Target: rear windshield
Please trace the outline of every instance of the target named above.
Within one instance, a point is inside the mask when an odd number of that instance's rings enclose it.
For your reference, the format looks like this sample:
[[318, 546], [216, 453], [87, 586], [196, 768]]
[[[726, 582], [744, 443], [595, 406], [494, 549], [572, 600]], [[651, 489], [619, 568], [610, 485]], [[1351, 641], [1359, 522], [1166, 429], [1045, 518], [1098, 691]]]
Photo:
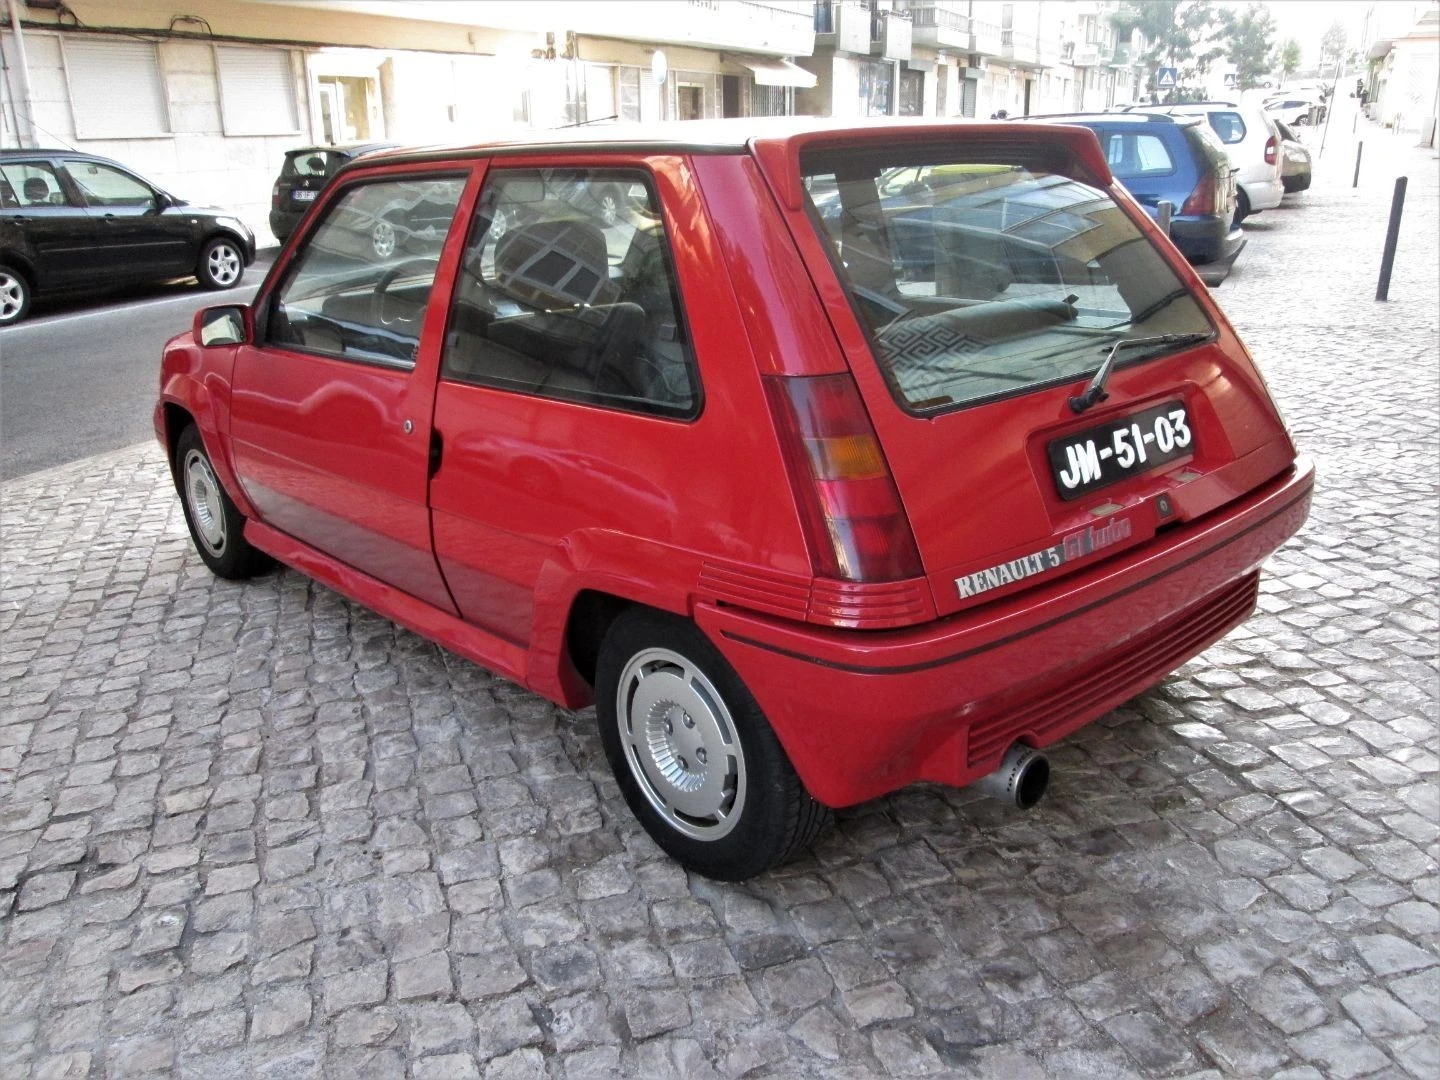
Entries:
[[336, 151], [318, 150], [306, 150], [286, 154], [282, 168], [281, 177], [329, 177], [350, 159], [347, 155]]
[[[1110, 348], [1126, 338], [1211, 334], [1214, 329], [1185, 285], [1105, 190], [1036, 162], [960, 159], [952, 149], [927, 161], [900, 161], [899, 155], [834, 151], [801, 156], [816, 226], [833, 251], [833, 262], [870, 337], [874, 354], [898, 399], [914, 412], [976, 403], [1073, 380], [1094, 372]], [[1176, 348], [1174, 344], [1137, 345], [1117, 354], [1120, 365], [1141, 362]]]

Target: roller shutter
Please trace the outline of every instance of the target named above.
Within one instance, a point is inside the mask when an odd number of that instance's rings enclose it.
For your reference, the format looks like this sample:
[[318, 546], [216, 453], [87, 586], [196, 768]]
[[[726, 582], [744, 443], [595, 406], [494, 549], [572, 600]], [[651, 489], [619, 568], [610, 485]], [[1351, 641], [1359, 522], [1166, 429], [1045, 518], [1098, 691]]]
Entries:
[[166, 135], [171, 130], [156, 47], [151, 43], [79, 38], [61, 38], [62, 51], [69, 88], [76, 137], [82, 139], [129, 138]]
[[216, 61], [224, 133], [228, 136], [291, 134], [299, 130], [293, 75], [288, 52], [274, 49], [223, 47], [216, 46]]

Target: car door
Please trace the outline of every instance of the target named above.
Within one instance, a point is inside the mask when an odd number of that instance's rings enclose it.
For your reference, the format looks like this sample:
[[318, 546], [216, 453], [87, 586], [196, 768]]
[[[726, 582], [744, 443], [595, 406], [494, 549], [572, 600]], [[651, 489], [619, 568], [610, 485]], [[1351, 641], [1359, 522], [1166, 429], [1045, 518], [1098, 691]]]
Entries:
[[359, 570], [450, 613], [456, 613], [432, 552], [427, 496], [434, 383], [445, 313], [443, 301], [429, 303], [447, 259], [458, 260], [460, 238], [448, 242], [449, 229], [439, 230], [431, 245], [377, 254], [372, 241], [373, 223], [387, 207], [421, 195], [463, 211], [468, 171], [398, 173], [391, 170], [382, 175], [358, 177], [330, 195], [319, 222], [257, 303], [255, 343], [238, 348], [232, 382], [231, 441], [237, 475], [263, 521]]
[[66, 159], [62, 166], [86, 203], [98, 242], [94, 256], [97, 267], [103, 267], [107, 277], [151, 278], [192, 272], [198, 255], [198, 233], [184, 215], [164, 215], [164, 200], [156, 190], [134, 175], [107, 164], [81, 159]]
[[[621, 158], [595, 168], [557, 168], [539, 158], [493, 164], [475, 212], [454, 290], [435, 405], [435, 426], [443, 441], [443, 457], [431, 486], [435, 550], [459, 609], [467, 620], [517, 646], [531, 642], [538, 584], [546, 561], [571, 544], [616, 543], [628, 528], [653, 531], [680, 545], [708, 526], [703, 520], [679, 522], [673, 491], [693, 486], [693, 460], [719, 461], [738, 450], [695, 419], [700, 410], [700, 389], [657, 193], [668, 182], [687, 191], [686, 208], [698, 208], [698, 198], [679, 159], [651, 160], [656, 176]], [[692, 328], [720, 352], [736, 334], [711, 290], [720, 289], [712, 276], [696, 285], [706, 320]], [[597, 193], [618, 190], [644, 192], [627, 214], [608, 214]], [[571, 553], [583, 562], [589, 549]]]
[[33, 159], [9, 159], [0, 163], [0, 172], [9, 191], [0, 214], [21, 233], [35, 267], [40, 289], [77, 285], [96, 273], [93, 263], [94, 231], [91, 218], [51, 160], [37, 157]]

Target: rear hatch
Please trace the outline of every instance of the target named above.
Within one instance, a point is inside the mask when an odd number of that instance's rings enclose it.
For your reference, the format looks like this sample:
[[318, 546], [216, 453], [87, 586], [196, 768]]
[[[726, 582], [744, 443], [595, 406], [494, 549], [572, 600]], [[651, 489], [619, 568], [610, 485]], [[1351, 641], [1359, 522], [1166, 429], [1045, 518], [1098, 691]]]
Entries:
[[[1284, 471], [1294, 451], [1264, 385], [1242, 346], [1184, 262], [1174, 263], [1140, 209], [1113, 180], [1092, 134], [1076, 127], [954, 126], [824, 134], [761, 157], [782, 202], [789, 184], [792, 228], [827, 307], [910, 524], [939, 615], [1049, 582], [1145, 543], [1161, 530], [1206, 516]], [[1082, 402], [1087, 386], [1108, 358], [1114, 365], [1107, 382]], [[773, 176], [782, 161], [800, 177]]]
[[275, 209], [302, 213], [315, 200], [330, 178], [341, 166], [350, 160], [351, 154], [332, 148], [307, 148], [286, 153], [281, 172], [275, 188]]

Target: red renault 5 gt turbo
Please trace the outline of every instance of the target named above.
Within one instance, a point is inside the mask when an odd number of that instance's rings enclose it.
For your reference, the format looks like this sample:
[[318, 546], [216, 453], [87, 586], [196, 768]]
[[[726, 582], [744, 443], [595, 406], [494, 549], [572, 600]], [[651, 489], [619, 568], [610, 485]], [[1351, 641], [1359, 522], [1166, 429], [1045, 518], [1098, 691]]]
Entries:
[[[961, 122], [865, 123], [786, 119], [552, 132], [486, 146], [367, 155], [339, 172], [250, 305], [209, 308], [165, 348], [155, 420], [200, 558], [221, 577], [244, 578], [276, 559], [569, 709], [594, 703], [604, 748], [629, 806], [665, 851], [701, 874], [737, 880], [776, 864], [809, 843], [836, 808], [922, 780], [962, 786], [982, 779], [1024, 806], [1044, 793], [1045, 747], [1146, 689], [1247, 619], [1256, 602], [1259, 565], [1304, 523], [1313, 484], [1246, 349], [1191, 268], [1111, 175], [1093, 133], [1078, 127]], [[381, 254], [369, 226], [387, 206], [449, 206], [449, 225]], [[589, 190], [629, 190], [635, 213], [603, 215]]]

